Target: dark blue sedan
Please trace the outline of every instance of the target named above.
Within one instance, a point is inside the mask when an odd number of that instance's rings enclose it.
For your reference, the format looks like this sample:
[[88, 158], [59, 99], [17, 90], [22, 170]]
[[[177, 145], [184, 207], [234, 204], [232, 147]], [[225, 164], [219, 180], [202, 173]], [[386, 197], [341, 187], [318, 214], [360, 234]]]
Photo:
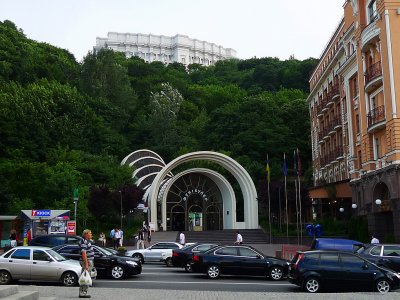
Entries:
[[267, 256], [250, 246], [244, 245], [239, 245], [237, 246], [220, 246], [213, 248], [206, 252], [193, 255], [192, 262], [192, 271], [196, 273], [205, 273], [210, 279], [215, 279], [223, 275], [235, 275], [258, 276], [264, 276], [268, 277], [272, 280], [280, 280], [286, 276], [288, 271], [289, 262], [285, 260]]
[[372, 244], [365, 248], [359, 251], [359, 255], [364, 258], [372, 262], [373, 262], [379, 266], [383, 266], [392, 270], [400, 274], [400, 245], [378, 244]]

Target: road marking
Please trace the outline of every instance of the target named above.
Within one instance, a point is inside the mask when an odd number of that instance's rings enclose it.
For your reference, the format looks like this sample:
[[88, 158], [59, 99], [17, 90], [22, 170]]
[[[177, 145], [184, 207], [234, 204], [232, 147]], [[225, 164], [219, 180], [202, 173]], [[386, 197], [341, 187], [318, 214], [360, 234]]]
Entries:
[[[206, 281], [190, 281], [188, 282], [179, 282], [179, 284], [189, 284], [198, 283], [213, 284], [234, 285], [253, 285], [274, 286], [293, 286], [293, 284], [289, 284], [284, 283], [280, 284], [276, 283], [250, 283], [230, 282], [224, 282], [218, 281], [214, 282]], [[175, 284], [178, 282], [174, 281], [145, 281], [141, 280], [135, 281], [128, 281], [102, 280], [96, 280], [96, 282], [103, 282], [124, 283], [136, 283], [140, 284], [145, 283], [162, 283], [171, 284], [171, 283]]]

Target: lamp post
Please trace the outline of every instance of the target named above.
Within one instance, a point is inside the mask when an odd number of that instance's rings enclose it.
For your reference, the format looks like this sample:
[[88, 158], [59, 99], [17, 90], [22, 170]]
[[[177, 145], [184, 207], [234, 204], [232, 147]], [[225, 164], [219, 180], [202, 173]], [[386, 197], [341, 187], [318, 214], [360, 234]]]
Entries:
[[122, 193], [123, 192], [119, 191], [120, 197], [120, 206], [121, 210], [120, 215], [121, 216], [120, 219], [120, 230], [122, 227], [122, 220], [123, 216], [122, 211], [123, 211], [122, 202]]

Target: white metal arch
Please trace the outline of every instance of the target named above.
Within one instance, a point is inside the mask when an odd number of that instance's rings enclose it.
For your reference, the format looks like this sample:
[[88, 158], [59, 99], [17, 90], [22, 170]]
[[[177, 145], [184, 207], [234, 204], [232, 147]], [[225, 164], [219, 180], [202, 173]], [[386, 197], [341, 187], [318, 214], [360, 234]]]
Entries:
[[226, 178], [219, 173], [215, 171], [209, 169], [201, 168], [192, 168], [184, 171], [178, 174], [171, 178], [165, 186], [161, 201], [162, 201], [162, 217], [161, 219], [163, 228], [167, 228], [167, 222], [166, 224], [167, 214], [166, 207], [168, 191], [180, 177], [192, 173], [198, 173], [206, 176], [212, 180], [217, 186], [221, 193], [223, 202], [223, 229], [233, 229], [237, 228], [236, 221], [236, 199], [234, 191], [231, 185]]
[[185, 154], [175, 159], [166, 165], [157, 175], [153, 181], [149, 192], [150, 208], [150, 220], [153, 224], [157, 224], [157, 198], [161, 182], [172, 169], [181, 164], [186, 162], [198, 160], [205, 160], [214, 162], [223, 167], [233, 175], [239, 184], [243, 195], [244, 203], [244, 228], [249, 229], [254, 229], [258, 228], [258, 212], [257, 193], [253, 182], [247, 171], [237, 162], [231, 158], [221, 153], [206, 151], [199, 151]]
[[165, 163], [162, 158], [158, 154], [153, 151], [146, 149], [140, 149], [142, 150], [138, 150], [133, 152], [129, 154], [122, 160], [121, 165], [124, 165], [129, 158], [134, 155], [140, 152], [148, 152], [154, 155], [154, 157], [155, 157], [159, 158], [165, 165]]

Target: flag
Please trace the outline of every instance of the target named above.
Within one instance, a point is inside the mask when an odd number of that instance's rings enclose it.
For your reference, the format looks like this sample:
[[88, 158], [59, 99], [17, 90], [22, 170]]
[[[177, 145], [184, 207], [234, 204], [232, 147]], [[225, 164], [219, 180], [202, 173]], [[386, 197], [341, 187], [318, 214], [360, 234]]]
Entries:
[[283, 173], [286, 178], [287, 175], [287, 170], [286, 161], [285, 152], [284, 154], [283, 169]]
[[301, 176], [301, 161], [299, 153], [299, 149], [297, 147], [297, 175], [300, 176]]
[[270, 168], [268, 156], [267, 154], [267, 163], [266, 167], [267, 175], [267, 180], [269, 184], [270, 181]]

